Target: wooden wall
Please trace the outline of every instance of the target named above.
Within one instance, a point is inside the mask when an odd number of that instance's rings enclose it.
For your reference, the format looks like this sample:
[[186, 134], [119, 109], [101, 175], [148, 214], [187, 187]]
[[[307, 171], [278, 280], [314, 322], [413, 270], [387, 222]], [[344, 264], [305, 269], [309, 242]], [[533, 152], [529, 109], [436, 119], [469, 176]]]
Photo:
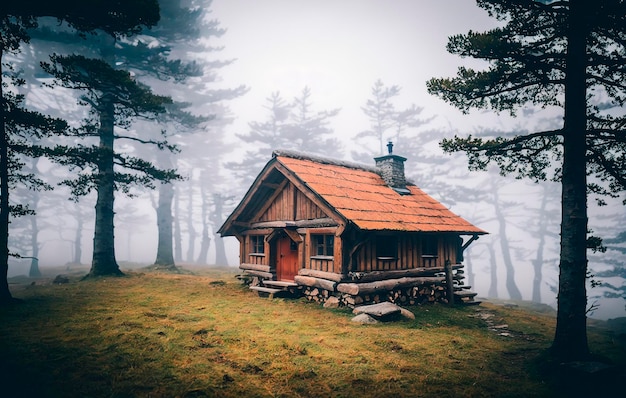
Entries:
[[307, 220], [328, 217], [324, 212], [301, 192], [288, 182], [282, 189], [278, 191], [274, 197], [269, 202], [267, 206], [261, 213], [259, 217], [256, 221], [260, 222], [269, 221], [284, 221]]
[[422, 256], [422, 239], [424, 235], [418, 234], [403, 234], [398, 236], [397, 254], [395, 259], [378, 259], [376, 251], [376, 239], [370, 239], [362, 245], [355, 255], [356, 268], [356, 272], [364, 272], [390, 270], [398, 270], [427, 267], [443, 267], [448, 259], [453, 264], [457, 263], [458, 236], [451, 234], [441, 234], [437, 236], [438, 256]]
[[[360, 235], [358, 243], [348, 239], [345, 235], [341, 237], [335, 237], [333, 258], [323, 258], [312, 255], [311, 246], [311, 234], [335, 234], [337, 227], [329, 228], [299, 228], [298, 231], [304, 239], [298, 245], [300, 267], [318, 271], [335, 273], [383, 271], [390, 270], [401, 270], [417, 268], [443, 267], [448, 260], [453, 264], [457, 264], [458, 235], [449, 233], [438, 234], [400, 233], [386, 235], [397, 237], [397, 254], [383, 259], [376, 251], [376, 234]], [[329, 216], [288, 180], [284, 180], [272, 198], [261, 208], [259, 217], [252, 222], [293, 221], [322, 219]], [[240, 237], [240, 258], [242, 263], [274, 267], [270, 244], [266, 242], [264, 255], [250, 254], [250, 234], [270, 235], [273, 230], [268, 228], [263, 230], [249, 230]], [[427, 236], [431, 238], [437, 237], [437, 256], [427, 256], [422, 253], [422, 240]], [[357, 246], [353, 258], [348, 254]], [[347, 249], [347, 253], [341, 252]]]

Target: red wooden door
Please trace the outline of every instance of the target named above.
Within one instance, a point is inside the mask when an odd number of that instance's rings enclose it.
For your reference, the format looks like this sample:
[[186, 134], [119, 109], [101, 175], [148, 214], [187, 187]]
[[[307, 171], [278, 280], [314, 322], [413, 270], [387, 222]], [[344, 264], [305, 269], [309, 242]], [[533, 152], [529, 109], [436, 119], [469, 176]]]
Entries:
[[284, 236], [277, 240], [277, 279], [283, 281], [294, 281], [294, 276], [298, 274], [298, 257], [297, 244], [288, 237]]

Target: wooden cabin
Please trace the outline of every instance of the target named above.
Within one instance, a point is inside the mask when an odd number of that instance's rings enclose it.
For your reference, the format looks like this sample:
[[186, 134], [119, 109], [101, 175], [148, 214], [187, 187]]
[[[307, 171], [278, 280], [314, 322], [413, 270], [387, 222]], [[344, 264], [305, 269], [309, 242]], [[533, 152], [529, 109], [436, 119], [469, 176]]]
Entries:
[[348, 306], [389, 300], [409, 304], [436, 300], [449, 301], [451, 289], [446, 296], [445, 267], [454, 271], [447, 278], [459, 297], [474, 297], [462, 283], [462, 268], [463, 250], [484, 231], [460, 217], [404, 178], [404, 164], [406, 158], [393, 154], [390, 143], [388, 155], [375, 158], [375, 168], [291, 151], [275, 151], [242, 200], [218, 231], [223, 236], [235, 236], [240, 242], [240, 268], [251, 281], [251, 289], [269, 293], [286, 290], [323, 302], [330, 300]]

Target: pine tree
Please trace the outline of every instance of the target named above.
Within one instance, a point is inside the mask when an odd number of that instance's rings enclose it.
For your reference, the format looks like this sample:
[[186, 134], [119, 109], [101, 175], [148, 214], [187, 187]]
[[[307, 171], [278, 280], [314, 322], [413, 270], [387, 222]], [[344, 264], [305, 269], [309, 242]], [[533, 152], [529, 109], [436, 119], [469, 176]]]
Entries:
[[533, 132], [509, 138], [499, 137], [488, 139], [469, 137], [442, 141], [442, 147], [448, 151], [463, 151], [468, 154], [470, 169], [485, 169], [488, 163], [495, 162], [503, 172], [539, 180], [547, 179], [551, 170], [556, 172], [551, 177], [562, 182], [561, 242], [557, 324], [552, 350], [559, 357], [577, 359], [585, 358], [589, 352], [586, 331], [587, 217], [587, 193], [616, 195], [626, 187], [626, 118], [618, 110], [626, 101], [626, 4], [621, 0], [605, 0], [589, 1], [479, 0], [477, 4], [502, 22], [502, 26], [483, 33], [471, 32], [450, 37], [447, 50], [453, 54], [486, 60], [490, 65], [483, 72], [461, 66], [455, 78], [432, 79], [428, 83], [428, 90], [467, 113], [471, 108], [488, 108], [513, 114], [523, 106], [559, 107], [563, 113], [563, 126], [554, 130]]
[[[72, 28], [82, 32], [90, 32], [99, 29], [109, 35], [115, 36], [126, 33], [137, 31], [141, 25], [150, 26], [158, 21], [158, 7], [155, 0], [96, 0], [88, 2], [78, 2], [67, 0], [51, 2], [32, 0], [25, 0], [16, 2], [1, 2], [0, 8], [0, 173], [0, 302], [8, 302], [12, 300], [6, 279], [8, 268], [8, 231], [10, 209], [9, 200], [11, 169], [11, 154], [9, 148], [12, 139], [11, 134], [16, 131], [31, 133], [48, 133], [58, 131], [59, 123], [41, 114], [27, 111], [22, 107], [22, 99], [5, 90], [4, 71], [6, 55], [19, 53], [21, 45], [30, 41], [28, 30], [37, 27], [40, 17], [52, 17], [68, 23]], [[14, 145], [13, 150], [24, 150], [24, 145]], [[35, 146], [25, 145], [31, 150], [38, 150]]]
[[[86, 139], [97, 138], [98, 144], [61, 147], [56, 150], [55, 159], [61, 163], [79, 171], [76, 177], [64, 181], [71, 189], [74, 197], [84, 196], [93, 190], [97, 192], [93, 258], [90, 276], [122, 274], [115, 259], [114, 240], [114, 197], [116, 189], [128, 194], [132, 186], [137, 185], [152, 187], [155, 180], [168, 181], [179, 177], [173, 170], [164, 170], [145, 160], [115, 148], [115, 142], [125, 140], [153, 146], [159, 149], [172, 149], [166, 141], [140, 137], [128, 130], [135, 118], [151, 118], [166, 112], [166, 106], [172, 103], [170, 98], [153, 94], [149, 88], [133, 79], [129, 72], [115, 69], [106, 61], [76, 55], [66, 56], [53, 55], [50, 63], [42, 63], [43, 70], [55, 77], [57, 85], [82, 91], [81, 103], [91, 109], [92, 118], [76, 131], [76, 136]], [[115, 126], [127, 128], [115, 130]]]

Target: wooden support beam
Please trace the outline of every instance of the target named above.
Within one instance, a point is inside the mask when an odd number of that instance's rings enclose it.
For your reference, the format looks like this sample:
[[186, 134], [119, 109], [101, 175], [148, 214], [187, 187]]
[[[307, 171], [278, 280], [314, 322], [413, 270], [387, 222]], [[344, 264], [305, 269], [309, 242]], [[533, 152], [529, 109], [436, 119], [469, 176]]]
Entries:
[[265, 272], [253, 270], [244, 270], [245, 273], [251, 275], [266, 279], [273, 279], [275, 275], [269, 272]]
[[252, 270], [270, 273], [270, 267], [269, 265], [255, 264], [243, 263], [241, 264], [240, 264], [239, 268], [243, 270]]
[[444, 267], [421, 267], [419, 268], [401, 270], [381, 271], [361, 272], [349, 273], [350, 280], [357, 283], [369, 282], [406, 277], [426, 277], [435, 276], [439, 273], [444, 272]]
[[362, 283], [339, 283], [337, 286], [337, 291], [353, 295], [371, 294], [380, 291], [391, 291], [391, 290], [427, 284], [441, 284], [444, 278], [440, 277], [403, 277], [405, 278], [383, 280], [374, 282]]
[[337, 290], [336, 289], [337, 283], [329, 280], [312, 277], [308, 276], [296, 275], [293, 280], [299, 285], [303, 285], [306, 286], [319, 288], [333, 292]]
[[336, 221], [329, 217], [325, 217], [323, 218], [314, 219], [308, 220], [300, 220], [294, 221], [290, 220], [268, 221], [251, 223], [249, 227], [255, 229], [258, 228], [306, 228], [329, 227], [333, 227], [339, 225]]

